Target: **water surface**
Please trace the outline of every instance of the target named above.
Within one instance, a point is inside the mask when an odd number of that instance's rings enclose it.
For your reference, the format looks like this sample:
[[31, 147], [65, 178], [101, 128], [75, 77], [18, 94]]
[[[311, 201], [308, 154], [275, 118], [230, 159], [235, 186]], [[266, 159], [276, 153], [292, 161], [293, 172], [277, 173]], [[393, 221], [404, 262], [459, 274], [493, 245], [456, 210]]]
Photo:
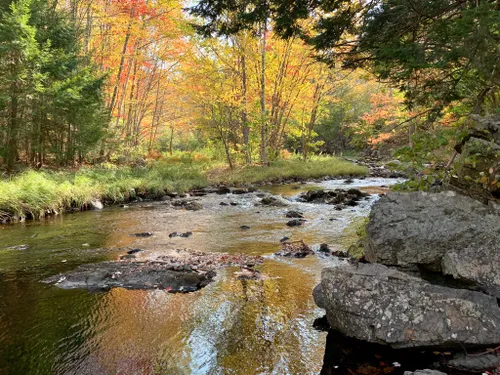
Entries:
[[[355, 218], [367, 215], [382, 186], [393, 184], [394, 180], [368, 179], [346, 184], [342, 181], [329, 181], [318, 184], [271, 186], [265, 189], [290, 199], [289, 207], [281, 208], [256, 206], [259, 201], [256, 193], [241, 195], [210, 195], [199, 199], [205, 209], [195, 212], [173, 209], [161, 202], [134, 204], [127, 208], [111, 208], [99, 211], [70, 214], [44, 221], [0, 226], [0, 374], [318, 374], [322, 368], [326, 334], [312, 329], [314, 319], [323, 315], [323, 311], [315, 306], [311, 293], [319, 279], [322, 268], [339, 264], [338, 259], [316, 256], [300, 259], [277, 258], [272, 254], [279, 249], [279, 240], [285, 236], [317, 246], [322, 242], [341, 249], [346, 229]], [[188, 248], [208, 252], [226, 252], [265, 256], [265, 263], [259, 268], [266, 277], [263, 281], [239, 281], [233, 274], [239, 269], [229, 268], [219, 271], [215, 282], [200, 291], [189, 294], [169, 294], [163, 291], [136, 291], [121, 289], [95, 293], [84, 290], [64, 290], [39, 282], [45, 277], [72, 270], [82, 264], [118, 259], [129, 248], [139, 248], [159, 252], [174, 248]], [[375, 195], [351, 210], [336, 211], [333, 206], [295, 202], [298, 192], [315, 187], [332, 189], [358, 187]], [[300, 210], [308, 221], [302, 228], [288, 228], [284, 214], [288, 209]], [[173, 231], [195, 233], [191, 238], [168, 238]], [[130, 234], [147, 231], [155, 232], [151, 238], [134, 238]], [[24, 244], [30, 248], [24, 251], [5, 248]], [[221, 202], [238, 202], [238, 206], [220, 206]], [[251, 226], [251, 230], [241, 231], [241, 225]]]

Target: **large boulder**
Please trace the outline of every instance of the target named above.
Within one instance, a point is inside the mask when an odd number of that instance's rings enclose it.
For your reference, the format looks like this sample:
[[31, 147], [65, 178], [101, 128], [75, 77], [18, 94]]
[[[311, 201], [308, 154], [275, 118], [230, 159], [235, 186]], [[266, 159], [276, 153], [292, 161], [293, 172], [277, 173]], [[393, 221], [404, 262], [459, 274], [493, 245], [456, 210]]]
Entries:
[[347, 264], [323, 270], [321, 282], [314, 291], [315, 302], [326, 310], [328, 321], [332, 328], [348, 336], [369, 342], [390, 345], [395, 348], [428, 347], [462, 347], [482, 345], [496, 345], [500, 343], [500, 311], [495, 298], [482, 293], [434, 285], [395, 269], [378, 264]]
[[366, 259], [370, 262], [402, 267], [421, 266], [432, 271], [442, 272], [455, 278], [475, 285], [480, 289], [500, 297], [500, 214], [492, 208], [470, 198], [452, 192], [436, 193], [414, 192], [412, 193], [390, 193], [380, 199], [373, 207], [367, 229], [366, 250]]

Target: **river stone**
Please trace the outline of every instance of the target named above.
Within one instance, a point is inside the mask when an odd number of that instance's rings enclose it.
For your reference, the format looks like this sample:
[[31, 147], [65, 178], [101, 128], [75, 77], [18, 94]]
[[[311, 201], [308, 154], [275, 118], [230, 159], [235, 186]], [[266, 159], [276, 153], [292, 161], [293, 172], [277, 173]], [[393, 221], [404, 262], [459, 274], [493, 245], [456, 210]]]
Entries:
[[404, 375], [446, 375], [448, 374], [435, 370], [426, 369], [424, 370], [416, 370], [415, 372], [407, 371], [404, 372]]
[[85, 288], [91, 290], [108, 290], [112, 288], [120, 287], [128, 289], [140, 289], [144, 290], [153, 289], [162, 289], [173, 293], [178, 292], [184, 293], [198, 290], [210, 283], [215, 275], [213, 271], [202, 273], [194, 271], [189, 267], [183, 266], [174, 266], [158, 262], [145, 262], [123, 261], [114, 262], [110, 261], [101, 263], [81, 265], [75, 270], [64, 274], [52, 276], [42, 281], [45, 283], [53, 284], [61, 288], [66, 289]]
[[394, 348], [467, 346], [484, 345], [497, 345], [500, 341], [500, 311], [495, 298], [481, 293], [462, 289], [455, 289], [431, 284], [421, 279], [379, 264], [347, 264], [323, 270], [321, 282], [313, 292], [317, 305], [325, 309], [331, 327], [348, 336], [374, 343], [390, 345]]
[[394, 266], [410, 266], [421, 265], [430, 270], [444, 273], [460, 280], [473, 284], [485, 291], [500, 297], [500, 217], [497, 211], [470, 198], [449, 192], [435, 194], [420, 192], [412, 193], [390, 193], [380, 199], [373, 207], [367, 228], [366, 259], [371, 262]]
[[104, 207], [103, 203], [99, 200], [94, 200], [89, 203], [89, 208], [92, 210], [102, 210]]

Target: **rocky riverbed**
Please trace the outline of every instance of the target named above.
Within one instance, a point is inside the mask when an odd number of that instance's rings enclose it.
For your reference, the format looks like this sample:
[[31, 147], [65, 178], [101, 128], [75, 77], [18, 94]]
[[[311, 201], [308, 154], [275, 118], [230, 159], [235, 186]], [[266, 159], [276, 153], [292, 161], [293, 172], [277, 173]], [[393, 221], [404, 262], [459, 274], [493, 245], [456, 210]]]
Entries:
[[[135, 373], [148, 374], [268, 373], [317, 374], [322, 370], [327, 333], [313, 329], [313, 322], [323, 311], [315, 305], [311, 292], [320, 279], [321, 269], [343, 262], [332, 254], [345, 254], [347, 229], [352, 223], [368, 215], [372, 205], [396, 181], [392, 179], [368, 178], [346, 181], [346, 179], [262, 186], [259, 190], [232, 187], [192, 192], [188, 195], [171, 194], [158, 201], [147, 201], [62, 216], [48, 220], [0, 227], [0, 373], [17, 374], [83, 374]], [[340, 210], [325, 202], [305, 202], [299, 195], [308, 191], [338, 191], [357, 189], [369, 195], [352, 205], [346, 205]], [[299, 220], [301, 225], [286, 225], [293, 220]]]

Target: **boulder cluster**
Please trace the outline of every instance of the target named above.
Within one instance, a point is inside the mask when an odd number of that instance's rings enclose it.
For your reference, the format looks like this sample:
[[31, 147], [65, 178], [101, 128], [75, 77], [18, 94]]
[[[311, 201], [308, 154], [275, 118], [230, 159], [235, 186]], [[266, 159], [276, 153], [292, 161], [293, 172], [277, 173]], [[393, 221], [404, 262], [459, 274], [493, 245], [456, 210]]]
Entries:
[[500, 216], [496, 210], [470, 198], [451, 192], [435, 193], [416, 192], [412, 193], [390, 193], [383, 197], [374, 205], [367, 228], [367, 237], [365, 247], [367, 263], [347, 263], [323, 271], [321, 283], [316, 287], [313, 294], [318, 305], [326, 310], [328, 322], [332, 328], [350, 337], [372, 343], [388, 345], [394, 348], [434, 348], [438, 350], [445, 348], [465, 350], [481, 347], [490, 348], [488, 352], [495, 360], [488, 362], [488, 367], [500, 367], [500, 357], [491, 349], [500, 346], [500, 310], [498, 302], [500, 298]]

